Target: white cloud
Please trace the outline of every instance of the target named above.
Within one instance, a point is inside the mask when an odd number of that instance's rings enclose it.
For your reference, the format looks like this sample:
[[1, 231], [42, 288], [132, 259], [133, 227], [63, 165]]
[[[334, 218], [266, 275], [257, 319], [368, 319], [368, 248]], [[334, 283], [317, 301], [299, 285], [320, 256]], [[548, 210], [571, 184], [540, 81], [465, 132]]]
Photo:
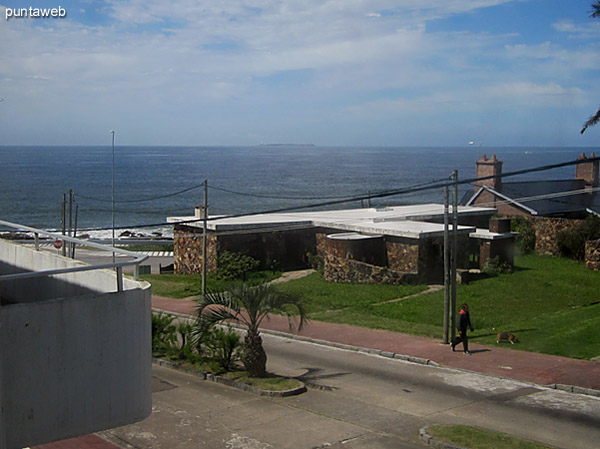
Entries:
[[580, 103], [583, 98], [583, 91], [577, 87], [564, 87], [555, 83], [542, 84], [538, 84], [531, 82], [524, 81], [510, 83], [500, 84], [487, 87], [483, 92], [484, 96], [502, 104], [526, 105], [530, 107], [559, 106], [569, 103], [569, 104]]
[[[20, 108], [43, 111], [51, 105], [60, 105], [61, 114], [45, 117], [50, 121], [64, 117], [111, 116], [111, 108], [120, 112], [124, 120], [152, 123], [155, 116], [169, 111], [169, 121], [163, 123], [174, 128], [194, 118], [193, 114], [205, 114], [212, 121], [218, 120], [209, 111], [257, 111], [263, 122], [281, 117], [281, 111], [295, 110], [297, 117], [312, 103], [321, 107], [306, 114], [373, 117], [409, 113], [426, 115], [439, 110], [459, 110], [483, 104], [490, 99], [549, 98], [584, 97], [573, 72], [600, 68], [596, 48], [568, 49], [556, 41], [533, 45], [512, 34], [429, 31], [432, 21], [508, 2], [512, 0], [312, 0], [257, 0], [250, 3], [243, 0], [111, 0], [106, 8], [111, 19], [90, 27], [70, 18], [50, 24], [20, 20], [0, 23], [0, 94], [7, 99], [3, 106], [16, 104], [9, 99], [18, 96]], [[301, 81], [277, 88], [269, 86], [269, 80], [297, 71], [304, 73]], [[580, 24], [556, 21], [554, 28], [574, 35]]]

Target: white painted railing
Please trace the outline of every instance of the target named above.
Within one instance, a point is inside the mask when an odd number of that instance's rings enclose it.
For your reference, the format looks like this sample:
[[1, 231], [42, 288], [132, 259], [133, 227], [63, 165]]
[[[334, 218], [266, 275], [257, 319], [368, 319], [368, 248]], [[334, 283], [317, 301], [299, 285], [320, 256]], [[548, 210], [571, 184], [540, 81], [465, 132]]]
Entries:
[[5, 221], [0, 220], [0, 226], [8, 227], [19, 231], [23, 231], [33, 233], [35, 238], [35, 249], [39, 251], [39, 236], [41, 235], [50, 237], [56, 240], [71, 242], [77, 245], [83, 245], [101, 250], [133, 257], [133, 260], [117, 261], [103, 264], [87, 265], [66, 268], [0, 275], [0, 281], [29, 278], [42, 277], [84, 271], [88, 271], [102, 269], [115, 269], [117, 276], [117, 291], [123, 291], [123, 267], [128, 266], [134, 266], [134, 280], [139, 278], [139, 264], [145, 260], [150, 256], [126, 250], [88, 241], [84, 241], [76, 238]]

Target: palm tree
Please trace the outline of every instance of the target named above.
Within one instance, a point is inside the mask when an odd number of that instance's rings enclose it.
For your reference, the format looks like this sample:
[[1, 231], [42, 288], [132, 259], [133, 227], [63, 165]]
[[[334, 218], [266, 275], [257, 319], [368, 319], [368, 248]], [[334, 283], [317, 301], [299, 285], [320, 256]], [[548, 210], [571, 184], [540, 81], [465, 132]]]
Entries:
[[[600, 120], [600, 107], [593, 116], [592, 115], [584, 125], [584, 126], [580, 132], [581, 135], [586, 131], [588, 127], [596, 125]], [[592, 8], [590, 16], [592, 18], [596, 18], [600, 17], [600, 1], [597, 1], [591, 4]]]
[[250, 287], [245, 284], [233, 284], [227, 292], [211, 293], [200, 300], [197, 310], [198, 322], [202, 330], [217, 323], [230, 320], [235, 321], [247, 327], [241, 359], [250, 377], [265, 377], [267, 356], [262, 345], [262, 339], [259, 332], [259, 327], [263, 319], [267, 318], [269, 313], [276, 312], [287, 315], [290, 323], [290, 330], [294, 327], [291, 319], [290, 306], [297, 310], [299, 319], [297, 329], [301, 330], [306, 321], [306, 314], [302, 302], [299, 297], [278, 291], [268, 284], [263, 284], [257, 287]]

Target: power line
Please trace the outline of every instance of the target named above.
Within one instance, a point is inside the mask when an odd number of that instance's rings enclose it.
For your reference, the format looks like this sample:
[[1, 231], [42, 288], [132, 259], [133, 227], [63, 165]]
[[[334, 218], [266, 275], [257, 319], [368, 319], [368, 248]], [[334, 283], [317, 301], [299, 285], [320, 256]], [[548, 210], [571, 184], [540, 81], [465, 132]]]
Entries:
[[[158, 196], [140, 199], [126, 200], [115, 200], [115, 203], [135, 203], [151, 201], [167, 198], [175, 196], [203, 187], [203, 184], [200, 184], [175, 192]], [[108, 200], [91, 197], [81, 194], [77, 194], [76, 196], [89, 200], [100, 202], [111, 202], [111, 200]]]

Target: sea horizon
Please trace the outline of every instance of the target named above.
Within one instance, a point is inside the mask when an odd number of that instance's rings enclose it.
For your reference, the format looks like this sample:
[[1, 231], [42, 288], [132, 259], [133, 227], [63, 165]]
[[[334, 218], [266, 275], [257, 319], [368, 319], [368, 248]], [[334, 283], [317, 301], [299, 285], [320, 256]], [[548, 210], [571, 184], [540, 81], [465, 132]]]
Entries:
[[[459, 179], [469, 179], [475, 176], [475, 162], [485, 154], [488, 158], [495, 154], [506, 172], [571, 161], [582, 155], [599, 150], [594, 146], [526, 146], [490, 147], [476, 144], [460, 146], [343, 146], [286, 144], [237, 146], [145, 145], [115, 145], [115, 227], [120, 229], [169, 232], [173, 227], [165, 222], [168, 216], [192, 216], [203, 200], [202, 182], [207, 179], [209, 187], [209, 213], [226, 215], [249, 213], [292, 207], [302, 210], [304, 206], [335, 199], [360, 197], [372, 193], [406, 188], [448, 178], [454, 169], [459, 171]], [[79, 207], [78, 227], [90, 234], [105, 235], [111, 227], [112, 145], [1, 145], [0, 150], [0, 187], [4, 193], [0, 201], [3, 220], [44, 229], [60, 229], [63, 194], [74, 191], [74, 207]], [[443, 202], [442, 188], [374, 200], [372, 206]], [[517, 180], [562, 179], [575, 177], [575, 168], [571, 166], [521, 177]], [[366, 202], [354, 201], [331, 208], [363, 208]], [[460, 189], [459, 198], [470, 187], [464, 184]]]

